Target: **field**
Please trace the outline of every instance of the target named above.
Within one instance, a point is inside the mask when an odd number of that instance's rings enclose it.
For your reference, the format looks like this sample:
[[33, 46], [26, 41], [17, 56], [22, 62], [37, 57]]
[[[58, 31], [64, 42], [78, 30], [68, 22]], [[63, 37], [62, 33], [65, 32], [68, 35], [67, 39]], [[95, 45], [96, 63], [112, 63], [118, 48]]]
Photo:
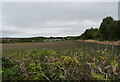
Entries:
[[54, 50], [58, 52], [62, 51], [60, 50], [71, 49], [80, 48], [80, 44], [82, 44], [76, 41], [58, 41], [56, 42], [42, 42], [28, 43], [12, 43], [8, 44], [10, 43], [6, 44], [2, 44], [2, 48], [3, 58], [5, 56], [9, 56], [10, 51], [14, 50], [18, 50], [18, 51], [22, 50], [35, 49], [41, 50], [42, 49], [47, 48], [45, 49], [50, 49]]
[[50, 80], [48, 81], [57, 80], [116, 80], [120, 79], [120, 59], [120, 47], [115, 45], [111, 45], [94, 43], [85, 42], [73, 40], [69, 40], [70, 41], [45, 42], [25, 43], [16, 43], [2, 44], [3, 68], [3, 80]]
[[118, 47], [113, 45], [109, 45], [101, 44], [97, 43], [99, 44], [93, 42], [89, 43], [91, 42], [86, 42], [74, 40], [70, 40], [72, 41], [64, 41], [50, 42], [42, 42], [28, 43], [10, 43], [2, 44], [2, 52], [3, 56], [2, 54], [3, 57], [8, 56], [9, 56], [10, 52], [16, 50], [21, 51], [21, 50], [36, 49], [40, 50], [43, 49], [56, 50], [54, 51], [59, 52], [63, 50], [70, 49], [82, 49], [86, 51], [93, 50], [91, 49], [96, 50], [103, 50], [107, 48], [109, 50], [107, 51], [112, 51], [116, 53], [117, 55], [118, 53], [120, 48], [118, 45]]

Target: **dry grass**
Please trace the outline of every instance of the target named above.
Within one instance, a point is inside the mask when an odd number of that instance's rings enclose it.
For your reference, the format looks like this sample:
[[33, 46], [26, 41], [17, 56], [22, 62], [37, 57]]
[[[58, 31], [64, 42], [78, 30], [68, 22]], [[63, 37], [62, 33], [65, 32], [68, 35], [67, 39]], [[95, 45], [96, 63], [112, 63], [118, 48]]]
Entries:
[[103, 44], [116, 45], [120, 45], [120, 40], [118, 41], [102, 41], [90, 40], [79, 40], [77, 41], [88, 42], [92, 42], [96, 43]]

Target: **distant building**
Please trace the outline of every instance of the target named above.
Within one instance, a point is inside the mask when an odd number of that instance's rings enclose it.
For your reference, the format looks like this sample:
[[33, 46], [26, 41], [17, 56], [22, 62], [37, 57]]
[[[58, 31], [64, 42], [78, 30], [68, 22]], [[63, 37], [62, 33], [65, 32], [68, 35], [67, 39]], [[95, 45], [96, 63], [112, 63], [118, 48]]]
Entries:
[[62, 39], [45, 39], [44, 42], [48, 42], [59, 41], [64, 40]]
[[33, 43], [35, 40], [32, 40]]

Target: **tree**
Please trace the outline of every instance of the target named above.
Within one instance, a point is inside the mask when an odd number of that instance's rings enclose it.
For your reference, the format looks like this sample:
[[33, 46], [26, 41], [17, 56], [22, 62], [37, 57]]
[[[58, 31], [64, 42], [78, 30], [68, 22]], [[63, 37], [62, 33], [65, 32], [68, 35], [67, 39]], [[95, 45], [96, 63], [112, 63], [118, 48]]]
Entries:
[[120, 20], [115, 20], [111, 17], [110, 16], [105, 18], [104, 18], [99, 28], [98, 30], [98, 28], [94, 28], [86, 29], [86, 31], [78, 38], [86, 40], [89, 39], [106, 40], [111, 40], [109, 41], [116, 40], [120, 40]]
[[110, 15], [109, 17], [104, 18], [101, 24], [99, 30], [100, 28], [100, 35], [101, 33], [100, 37], [101, 35], [100, 39], [104, 40], [108, 40], [108, 37], [106, 37], [110, 34], [108, 32], [109, 26], [108, 28], [109, 24], [113, 21], [113, 19]]
[[119, 40], [119, 30], [120, 32], [118, 25], [118, 21], [112, 21], [108, 26], [108, 34], [110, 35], [107, 36], [108, 40]]
[[93, 28], [91, 27], [90, 29], [86, 29], [86, 30], [81, 36], [81, 38], [85, 40], [86, 39], [98, 39], [99, 35], [98, 36], [99, 30], [98, 28]]

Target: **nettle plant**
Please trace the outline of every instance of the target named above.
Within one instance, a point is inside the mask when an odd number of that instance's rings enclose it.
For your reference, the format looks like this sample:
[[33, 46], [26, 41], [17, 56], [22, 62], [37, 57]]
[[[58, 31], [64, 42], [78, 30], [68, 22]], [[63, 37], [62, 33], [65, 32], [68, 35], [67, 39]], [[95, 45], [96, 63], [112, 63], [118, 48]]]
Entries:
[[39, 50], [35, 49], [33, 50], [28, 50], [20, 52], [19, 53], [17, 52], [12, 53], [11, 57], [7, 58], [3, 58], [3, 80], [50, 80], [48, 81], [57, 80], [111, 80], [120, 79], [120, 60], [120, 56], [114, 55], [102, 50], [98, 51], [96, 51], [92, 50], [88, 52], [84, 52], [83, 50], [79, 49], [70, 50], [70, 49], [62, 51], [63, 52], [58, 53], [52, 50], [46, 50], [48, 49]]

